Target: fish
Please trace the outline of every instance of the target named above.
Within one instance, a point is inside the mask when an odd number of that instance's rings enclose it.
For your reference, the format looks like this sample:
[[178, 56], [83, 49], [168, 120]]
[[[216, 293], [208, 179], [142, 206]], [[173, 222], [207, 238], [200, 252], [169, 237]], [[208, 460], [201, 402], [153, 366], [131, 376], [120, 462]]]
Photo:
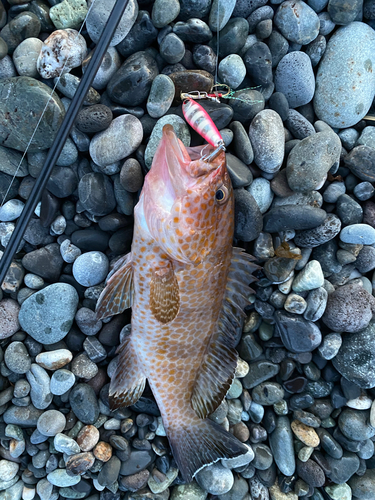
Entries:
[[232, 246], [234, 230], [234, 196], [223, 150], [217, 151], [215, 155], [203, 156], [203, 151], [214, 150], [212, 145], [187, 148], [177, 137], [172, 126], [167, 124], [163, 129], [161, 139], [134, 211], [134, 231], [131, 252], [118, 260], [107, 278], [106, 286], [98, 300], [96, 311], [97, 317], [103, 319], [132, 308], [131, 331], [118, 349], [117, 368], [110, 384], [109, 401], [112, 410], [133, 405], [141, 397], [147, 380], [159, 408], [172, 453], [184, 480], [189, 483], [201, 469], [222, 459], [234, 458], [247, 453], [249, 448], [219, 425], [207, 417], [218, 408], [232, 384], [237, 364], [236, 331], [240, 325], [252, 290], [248, 285], [257, 279], [251, 274], [259, 267], [254, 264], [254, 258], [241, 249]]

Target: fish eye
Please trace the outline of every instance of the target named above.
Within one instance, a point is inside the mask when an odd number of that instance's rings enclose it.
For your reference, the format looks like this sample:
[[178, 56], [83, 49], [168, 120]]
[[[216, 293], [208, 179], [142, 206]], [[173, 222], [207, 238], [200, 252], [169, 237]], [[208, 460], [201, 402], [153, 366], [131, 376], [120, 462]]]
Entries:
[[216, 192], [215, 195], [215, 199], [221, 204], [225, 202], [228, 196], [228, 191], [226, 187], [225, 186], [221, 186]]

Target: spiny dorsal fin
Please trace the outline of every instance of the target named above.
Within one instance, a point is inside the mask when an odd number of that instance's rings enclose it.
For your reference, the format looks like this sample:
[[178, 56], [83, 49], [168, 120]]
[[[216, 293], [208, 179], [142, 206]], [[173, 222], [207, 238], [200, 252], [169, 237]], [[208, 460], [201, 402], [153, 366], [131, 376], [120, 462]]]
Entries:
[[174, 272], [172, 264], [168, 262], [167, 266], [159, 269], [154, 269], [152, 278], [150, 284], [150, 309], [155, 318], [161, 323], [165, 324], [170, 322], [177, 316], [180, 306], [180, 295], [178, 282]]
[[252, 263], [253, 257], [247, 254], [241, 249], [233, 247], [232, 258], [227, 281], [226, 290], [221, 311], [217, 323], [216, 330], [211, 338], [198, 373], [191, 399], [192, 407], [200, 418], [205, 418], [218, 407], [228, 391], [233, 380], [237, 362], [237, 352], [235, 348], [236, 328], [241, 322], [237, 319], [239, 314], [245, 315], [243, 310], [249, 303], [247, 296], [254, 291], [247, 285], [256, 280], [251, 273], [259, 267]]
[[133, 273], [131, 257], [131, 252], [117, 261], [112, 271], [108, 276], [106, 286], [99, 298], [96, 307], [96, 316], [98, 319], [102, 319], [119, 314], [132, 306], [133, 296]]
[[118, 362], [115, 374], [111, 380], [109, 392], [109, 398], [110, 408], [114, 410], [121, 407], [126, 407], [135, 404], [141, 396], [145, 387], [146, 379], [140, 368], [137, 357], [132, 348], [130, 335], [125, 339], [120, 347], [116, 351], [118, 355]]

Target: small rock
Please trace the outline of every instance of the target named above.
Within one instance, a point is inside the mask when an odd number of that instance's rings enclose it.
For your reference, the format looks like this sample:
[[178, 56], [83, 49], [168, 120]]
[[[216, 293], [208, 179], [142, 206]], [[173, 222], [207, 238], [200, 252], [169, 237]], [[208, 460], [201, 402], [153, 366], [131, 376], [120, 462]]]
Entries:
[[64, 415], [60, 412], [56, 410], [48, 410], [41, 415], [38, 420], [37, 424], [37, 428], [40, 433], [46, 436], [54, 436], [64, 430], [66, 423], [66, 419]]
[[73, 275], [77, 282], [84, 286], [89, 287], [99, 284], [105, 279], [108, 273], [109, 264], [108, 259], [102, 252], [93, 251], [91, 252], [87, 252], [78, 257], [73, 264]]
[[35, 360], [39, 365], [48, 370], [57, 370], [61, 368], [67, 364], [72, 360], [73, 355], [69, 350], [65, 349], [59, 349], [57, 350], [40, 353], [36, 356]]
[[203, 490], [207, 491], [208, 493], [216, 495], [220, 495], [228, 492], [232, 487], [234, 483], [234, 479], [233, 474], [230, 469], [224, 467], [219, 463], [214, 463], [216, 464], [206, 466], [202, 470], [198, 472], [196, 476], [196, 480]]

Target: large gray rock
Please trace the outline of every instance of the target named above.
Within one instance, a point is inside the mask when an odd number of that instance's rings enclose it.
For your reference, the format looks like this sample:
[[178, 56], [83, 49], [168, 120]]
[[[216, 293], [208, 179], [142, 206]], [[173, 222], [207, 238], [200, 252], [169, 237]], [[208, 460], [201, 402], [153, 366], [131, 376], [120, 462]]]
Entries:
[[[12, 78], [8, 78], [0, 80], [0, 144], [9, 148], [24, 152], [34, 132], [35, 134], [28, 149], [29, 153], [50, 148], [61, 124], [65, 113], [64, 107], [56, 93], [51, 93], [51, 89], [41, 82], [30, 77], [21, 76]], [[36, 127], [43, 113], [43, 117], [37, 129]]]
[[359, 22], [353, 22], [335, 32], [328, 42], [326, 50], [318, 69], [316, 83], [316, 90], [314, 100], [315, 112], [319, 118], [333, 127], [346, 128], [356, 124], [365, 116], [369, 109], [373, 100], [375, 89], [375, 73], [373, 68], [375, 64], [375, 32], [369, 25]]

